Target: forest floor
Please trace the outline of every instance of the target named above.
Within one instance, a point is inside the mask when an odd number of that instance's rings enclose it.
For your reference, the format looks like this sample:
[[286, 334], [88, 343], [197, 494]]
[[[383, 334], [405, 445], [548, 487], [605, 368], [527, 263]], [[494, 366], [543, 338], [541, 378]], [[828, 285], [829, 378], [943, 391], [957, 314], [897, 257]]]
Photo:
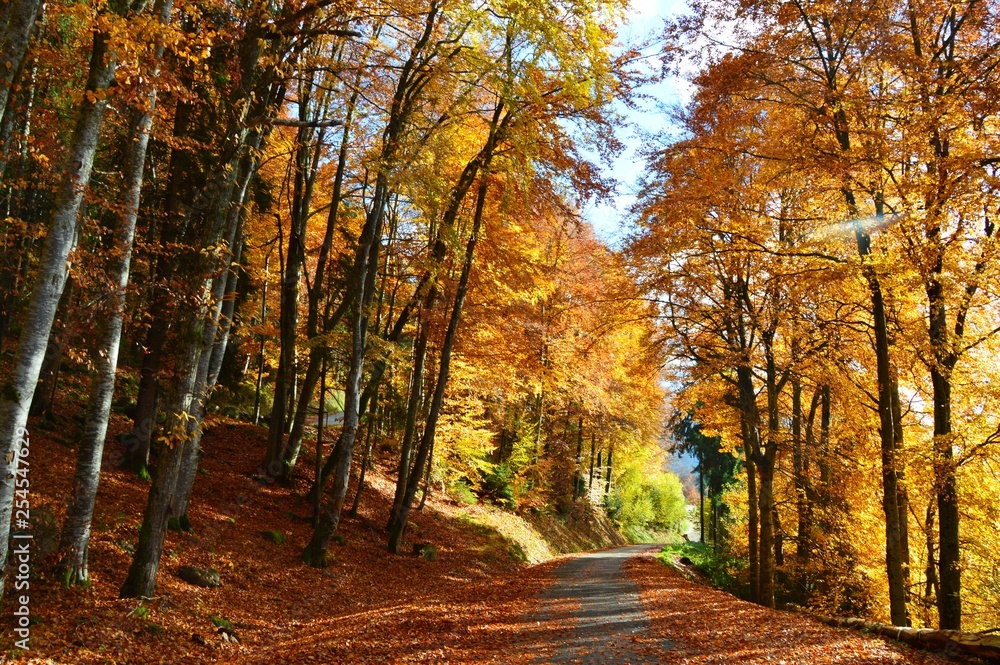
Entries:
[[[584, 517], [569, 524], [543, 512], [525, 519], [490, 507], [457, 502], [435, 487], [424, 511], [414, 512], [406, 541], [434, 544], [438, 560], [387, 553], [385, 526], [393, 490], [387, 468], [371, 471], [357, 518], [344, 517], [339, 532], [345, 543], [332, 545], [330, 567], [320, 570], [305, 566], [299, 557], [312, 531], [312, 508], [306, 499], [314, 458], [308, 441], [300, 460], [300, 476], [289, 487], [266, 482], [259, 469], [266, 446], [267, 429], [225, 419], [213, 419], [203, 441], [204, 453], [191, 504], [192, 533], [170, 532], [165, 546], [154, 598], [143, 601], [118, 599], [118, 591], [128, 569], [150, 484], [117, 466], [123, 449], [112, 437], [129, 429], [127, 417], [114, 413], [106, 447], [89, 555], [91, 586], [66, 589], [52, 575], [55, 554], [32, 557], [30, 585], [31, 638], [28, 652], [13, 648], [14, 602], [5, 602], [0, 613], [0, 662], [81, 663], [309, 662], [353, 663], [398, 662], [477, 662], [509, 641], [517, 619], [528, 611], [533, 596], [547, 584], [546, 567], [527, 564], [551, 559], [567, 549], [586, 549], [624, 543], [606, 519]], [[35, 552], [55, 550], [72, 482], [79, 415], [80, 396], [66, 395], [55, 423], [29, 422], [31, 503]], [[186, 564], [220, 571], [222, 584], [216, 589], [197, 588], [179, 579], [177, 570]], [[264, 531], [281, 531], [285, 541], [278, 545], [265, 538]], [[240, 642], [227, 641], [218, 626], [229, 624]], [[545, 540], [539, 530], [549, 531], [555, 536]]]
[[[428, 542], [437, 548], [437, 561], [386, 552], [384, 527], [392, 488], [385, 473], [373, 473], [357, 519], [345, 518], [328, 569], [304, 567], [299, 557], [312, 529], [305, 476], [288, 487], [265, 483], [258, 470], [267, 430], [231, 421], [215, 421], [204, 438], [205, 453], [191, 508], [192, 533], [170, 533], [160, 569], [155, 598], [143, 601], [118, 599], [148, 491], [148, 484], [116, 466], [120, 446], [110, 442], [105, 457], [90, 553], [92, 586], [65, 589], [50, 575], [52, 556], [32, 562], [30, 650], [13, 650], [13, 603], [3, 603], [0, 660], [34, 663], [512, 663], [815, 663], [944, 663], [940, 658], [786, 613], [763, 609], [687, 580], [656, 560], [650, 546], [606, 550], [578, 557], [556, 557], [536, 566], [528, 563], [554, 556], [560, 548], [620, 544], [602, 524], [557, 534], [565, 543], [541, 542], [536, 529], [522, 519], [498, 510], [456, 503], [438, 492], [413, 519], [408, 542]], [[59, 427], [31, 426], [31, 494], [34, 514], [50, 516], [35, 524], [37, 546], [54, 539], [72, 483], [74, 414], [65, 414]], [[194, 587], [176, 577], [181, 564], [217, 569], [223, 584], [214, 590]], [[269, 542], [263, 532], [281, 530], [284, 543]], [[225, 639], [218, 624], [230, 625], [239, 642]], [[111, 433], [125, 431], [127, 420], [118, 414]], [[559, 522], [550, 516], [538, 516], [543, 528]], [[312, 461], [307, 453], [301, 461], [304, 476]]]

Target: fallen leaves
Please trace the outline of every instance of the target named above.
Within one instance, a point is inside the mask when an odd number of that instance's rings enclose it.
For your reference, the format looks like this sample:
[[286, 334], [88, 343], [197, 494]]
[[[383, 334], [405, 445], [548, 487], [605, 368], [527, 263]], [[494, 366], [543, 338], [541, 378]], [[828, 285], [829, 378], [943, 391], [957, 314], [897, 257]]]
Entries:
[[919, 651], [878, 638], [863, 636], [848, 630], [831, 628], [798, 614], [767, 609], [738, 599], [724, 592], [691, 581], [656, 560], [653, 552], [628, 561], [626, 571], [639, 586], [642, 603], [652, 624], [651, 633], [675, 644], [666, 663], [689, 665], [823, 665], [839, 663], [854, 665], [894, 665], [908, 663], [923, 665], [943, 665], [950, 662], [935, 654]]

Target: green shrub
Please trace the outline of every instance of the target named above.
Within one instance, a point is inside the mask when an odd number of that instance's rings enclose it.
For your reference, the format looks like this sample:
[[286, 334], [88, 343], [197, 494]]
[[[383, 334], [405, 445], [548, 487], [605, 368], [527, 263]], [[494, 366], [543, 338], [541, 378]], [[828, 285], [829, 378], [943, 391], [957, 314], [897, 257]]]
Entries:
[[492, 467], [488, 472], [484, 473], [479, 493], [480, 497], [493, 503], [509, 509], [517, 508], [517, 495], [515, 488], [516, 474], [509, 465], [501, 464]]

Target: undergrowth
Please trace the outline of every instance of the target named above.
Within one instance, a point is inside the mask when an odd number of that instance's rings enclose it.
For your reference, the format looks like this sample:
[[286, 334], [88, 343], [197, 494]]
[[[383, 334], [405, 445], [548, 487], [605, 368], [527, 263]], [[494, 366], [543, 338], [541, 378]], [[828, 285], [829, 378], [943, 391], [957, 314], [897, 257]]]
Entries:
[[658, 556], [663, 563], [676, 569], [680, 568], [681, 559], [686, 557], [691, 563], [683, 565], [694, 569], [714, 587], [746, 598], [748, 591], [744, 576], [745, 562], [730, 555], [723, 548], [716, 552], [710, 544], [691, 542], [682, 542], [665, 546]]

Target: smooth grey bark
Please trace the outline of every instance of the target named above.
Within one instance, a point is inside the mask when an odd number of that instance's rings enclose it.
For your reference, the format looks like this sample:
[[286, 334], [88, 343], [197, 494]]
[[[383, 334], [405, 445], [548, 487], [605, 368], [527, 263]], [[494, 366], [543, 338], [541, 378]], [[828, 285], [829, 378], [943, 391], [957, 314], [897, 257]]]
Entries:
[[25, 56], [33, 27], [40, 8], [42, 4], [41, 0], [11, 0], [11, 5], [6, 9], [9, 11], [6, 29], [3, 35], [3, 46], [0, 50], [0, 117], [3, 117], [11, 97], [11, 92], [21, 68], [21, 64]]
[[227, 276], [220, 317], [218, 324], [219, 328], [211, 354], [208, 373], [208, 387], [214, 387], [217, 383], [227, 350], [230, 333], [232, 329], [240, 277], [240, 263], [244, 246], [242, 228], [239, 228], [234, 245], [234, 254]]
[[[148, 108], [139, 114], [129, 139], [123, 179], [125, 189], [123, 198], [124, 212], [115, 233], [107, 273], [113, 280], [110, 311], [100, 335], [95, 357], [98, 372], [91, 390], [82, 437], [78, 449], [73, 491], [62, 530], [60, 548], [65, 554], [61, 563], [63, 584], [67, 585], [89, 581], [88, 554], [92, 519], [100, 475], [101, 462], [111, 408], [124, 315], [126, 289], [129, 283], [131, 260], [138, 214], [145, 161], [156, 100], [156, 90], [149, 94]], [[165, 0], [160, 7], [160, 20], [166, 22], [174, 0]], [[163, 47], [157, 47], [157, 58], [162, 57]]]
[[201, 426], [196, 404], [199, 375], [207, 363], [199, 362], [206, 350], [206, 320], [211, 318], [209, 309], [213, 303], [211, 293], [218, 264], [212, 249], [218, 247], [232, 223], [232, 207], [245, 156], [253, 153], [263, 139], [261, 134], [246, 127], [239, 119], [252, 112], [268, 113], [275, 107], [275, 98], [284, 97], [283, 86], [268, 87], [268, 95], [254, 95], [253, 87], [262, 84], [256, 70], [263, 47], [260, 40], [248, 40], [242, 45], [240, 61], [245, 64], [241, 84], [230, 103], [237, 112], [232, 115], [224, 135], [228, 137], [204, 187], [195, 193], [195, 205], [189, 208], [207, 210], [200, 232], [191, 244], [203, 251], [194, 252], [190, 260], [180, 262], [189, 281], [189, 293], [200, 306], [176, 308], [176, 333], [171, 341], [175, 369], [161, 388], [165, 419], [162, 439], [163, 443], [156, 474], [149, 494], [137, 545], [126, 579], [120, 591], [120, 597], [144, 597], [153, 595], [166, 532], [178, 489], [180, 473], [186, 454], [190, 456], [194, 439]]
[[377, 431], [376, 422], [378, 394], [371, 401], [366, 429], [364, 452], [361, 463], [357, 487], [354, 499], [348, 514], [349, 517], [356, 518], [360, 504], [365, 485], [366, 473], [375, 439], [377, 438]]
[[[177, 501], [182, 469], [187, 461], [197, 454], [197, 437], [201, 425], [198, 402], [200, 398], [199, 383], [207, 374], [207, 363], [200, 362], [202, 356], [207, 354], [206, 329], [211, 327], [209, 307], [212, 303], [213, 265], [202, 265], [213, 260], [199, 253], [202, 258], [192, 259], [192, 279], [197, 280], [194, 289], [202, 306], [178, 308], [177, 338], [172, 341], [175, 370], [169, 380], [163, 383], [161, 401], [165, 415], [163, 442], [156, 473], [148, 498], [138, 542], [128, 574], [120, 592], [121, 597], [148, 597], [154, 594], [156, 577], [170, 517], [181, 517], [173, 512]], [[215, 212], [209, 214], [209, 222], [200, 242], [201, 248], [214, 247], [222, 240], [227, 217], [220, 208], [229, 204], [233, 195], [235, 175], [239, 170], [234, 163], [232, 168], [221, 168], [208, 187], [213, 191], [208, 198], [214, 201]], [[246, 133], [236, 139], [239, 148], [245, 145]]]
[[[205, 322], [194, 391], [193, 410], [191, 414], [194, 418], [181, 464], [176, 491], [172, 498], [171, 515], [177, 518], [182, 528], [188, 528], [190, 523], [187, 515], [189, 503], [201, 456], [202, 427], [209, 397], [214, 384], [209, 371], [219, 332], [226, 288], [229, 281], [230, 265], [239, 257], [234, 253], [231, 259], [228, 255], [223, 261], [224, 268], [212, 283], [212, 291], [210, 296], [211, 316]], [[226, 224], [226, 247], [233, 247], [242, 230], [242, 211], [249, 185], [256, 171], [254, 159], [248, 155], [243, 158], [233, 203]], [[257, 147], [257, 136], [249, 141], [253, 149]]]
[[[52, 218], [48, 227], [42, 257], [16, 353], [8, 379], [0, 390], [0, 482], [0, 532], [5, 533], [10, 524], [14, 492], [14, 475], [31, 403], [57, 306], [69, 272], [68, 258], [76, 244], [79, 215], [84, 193], [90, 177], [107, 100], [106, 92], [114, 78], [117, 60], [110, 48], [110, 36], [104, 33], [95, 33], [86, 90], [92, 93], [81, 100], [78, 118], [70, 141], [65, 168], [58, 187]], [[0, 538], [0, 592], [5, 581], [8, 538]]]

